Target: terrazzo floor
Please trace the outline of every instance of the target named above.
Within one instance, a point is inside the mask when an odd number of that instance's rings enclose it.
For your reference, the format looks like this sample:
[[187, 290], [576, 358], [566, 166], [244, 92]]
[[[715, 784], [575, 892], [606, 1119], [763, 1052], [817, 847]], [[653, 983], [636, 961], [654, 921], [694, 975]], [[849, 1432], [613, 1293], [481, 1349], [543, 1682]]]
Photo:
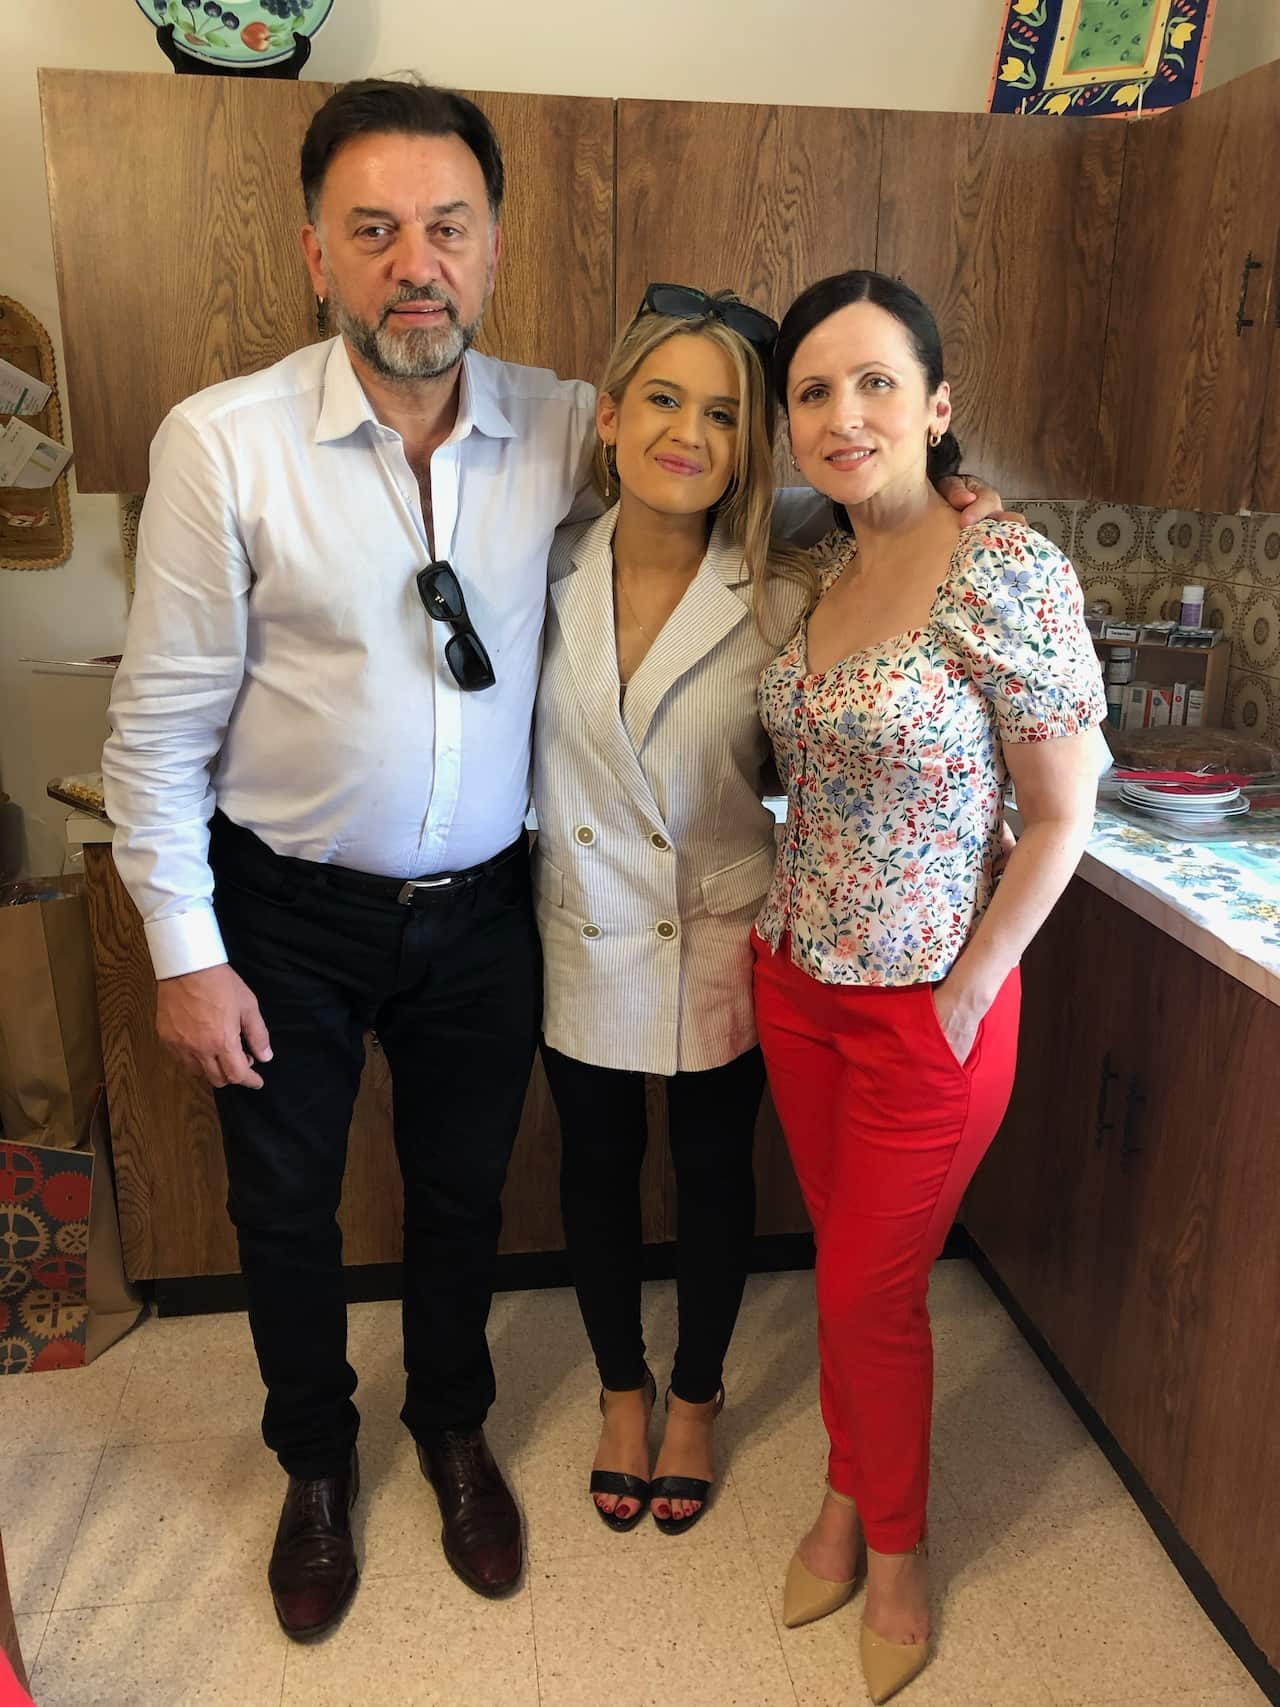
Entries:
[[[818, 1414], [811, 1274], [753, 1277], [726, 1373], [729, 1401], [720, 1426], [722, 1473], [713, 1510], [688, 1536], [667, 1539], [648, 1522], [621, 1538], [596, 1521], [584, 1492], [598, 1425], [593, 1375], [574, 1298], [567, 1290], [503, 1294], [495, 1300], [490, 1332], [500, 1391], [488, 1435], [526, 1513], [529, 1559], [522, 1588], [504, 1603], [483, 1602], [455, 1580], [440, 1555], [436, 1506], [396, 1416], [402, 1383], [397, 1304], [352, 1307], [351, 1358], [360, 1373], [362, 1488], [355, 1525], [363, 1581], [346, 1619], [325, 1641], [291, 1645], [275, 1625], [264, 1577], [284, 1482], [257, 1434], [262, 1395], [243, 1314], [147, 1321], [85, 1370], [0, 1379], [0, 1520], [23, 1649], [38, 1707], [630, 1707], [841, 1707], [866, 1701], [857, 1661], [859, 1603], [800, 1631], [779, 1628], [780, 1590], [792, 1544], [806, 1526], [822, 1486], [825, 1439]], [[938, 1264], [931, 1293], [937, 1355], [931, 1533], [937, 1640], [934, 1662], [901, 1699], [911, 1707], [1245, 1707], [1265, 1699], [1197, 1605], [1107, 1463], [975, 1271], [961, 1260]], [[662, 1383], [673, 1345], [675, 1289], [665, 1281], [646, 1288], [650, 1355]]]

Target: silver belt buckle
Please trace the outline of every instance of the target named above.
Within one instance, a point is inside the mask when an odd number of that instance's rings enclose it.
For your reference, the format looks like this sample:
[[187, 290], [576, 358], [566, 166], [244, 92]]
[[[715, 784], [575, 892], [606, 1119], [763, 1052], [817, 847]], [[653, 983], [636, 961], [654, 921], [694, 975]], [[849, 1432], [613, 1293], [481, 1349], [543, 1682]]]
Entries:
[[448, 886], [452, 883], [453, 879], [448, 875], [434, 879], [408, 880], [403, 884], [397, 896], [398, 903], [406, 906], [412, 903], [415, 891], [433, 889]]

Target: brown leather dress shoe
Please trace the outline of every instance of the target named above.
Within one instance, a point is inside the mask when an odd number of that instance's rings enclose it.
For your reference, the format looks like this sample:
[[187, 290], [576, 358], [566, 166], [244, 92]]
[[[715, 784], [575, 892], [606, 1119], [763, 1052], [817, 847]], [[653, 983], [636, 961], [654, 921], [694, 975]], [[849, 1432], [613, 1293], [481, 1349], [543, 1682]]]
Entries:
[[348, 1471], [316, 1479], [290, 1478], [267, 1574], [278, 1619], [288, 1636], [301, 1641], [318, 1635], [336, 1623], [356, 1591], [358, 1574], [349, 1516], [359, 1490], [358, 1459], [354, 1448]]
[[418, 1442], [419, 1462], [438, 1499], [443, 1519], [442, 1545], [445, 1557], [457, 1575], [476, 1592], [489, 1597], [504, 1595], [518, 1583], [522, 1567], [521, 1519], [513, 1498], [487, 1446], [482, 1428], [437, 1430]]

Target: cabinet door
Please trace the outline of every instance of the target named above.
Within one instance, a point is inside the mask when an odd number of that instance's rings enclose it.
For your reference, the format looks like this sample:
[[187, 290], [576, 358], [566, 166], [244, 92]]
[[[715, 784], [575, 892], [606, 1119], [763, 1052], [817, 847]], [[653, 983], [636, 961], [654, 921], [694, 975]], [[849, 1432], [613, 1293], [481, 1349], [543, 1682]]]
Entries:
[[1108, 1054], [1105, 1010], [1105, 899], [1079, 878], [1074, 880], [1023, 957], [1023, 1001], [1017, 1076], [1007, 1116], [965, 1199], [961, 1220], [1019, 1303], [1071, 1374], [1084, 1385], [1096, 1360], [1096, 1252], [1107, 1152], [1115, 1119], [1115, 1068]]
[[[40, 79], [54, 246], [79, 491], [145, 491], [150, 440], [170, 406], [207, 385], [266, 366], [317, 337], [314, 302], [297, 235], [306, 217], [297, 180], [297, 157], [307, 123], [335, 86], [316, 82], [43, 70]], [[475, 97], [492, 118], [503, 146], [509, 177], [504, 254], [480, 347], [507, 359], [553, 368], [568, 377], [593, 376], [604, 360], [611, 336], [613, 131], [610, 101], [482, 92]], [[127, 167], [103, 138], [129, 136]]]
[[[1117, 257], [1108, 330], [1095, 493], [1111, 500], [1225, 512], [1249, 507], [1254, 484], [1269, 351], [1265, 306], [1280, 214], [1280, 151], [1276, 146], [1276, 114], [1280, 107], [1279, 61], [1150, 120], [1129, 125]], [[1242, 303], [1251, 325], [1237, 327]]]
[[874, 264], [882, 124], [881, 113], [837, 109], [624, 100], [617, 104], [617, 320], [620, 328], [633, 316], [648, 282], [681, 282], [712, 290], [728, 287], [778, 317], [802, 288], [822, 276], [853, 266]]
[[940, 325], [965, 463], [1007, 495], [1081, 497], [1090, 492], [1124, 145], [1124, 127], [1102, 119], [1078, 119], [1066, 124], [1028, 124], [1009, 116], [891, 112], [886, 114], [876, 266], [903, 279], [930, 304]]
[[1222, 973], [1207, 973], [1204, 1063], [1208, 1069], [1197, 1134], [1217, 1182], [1213, 1212], [1203, 1231], [1208, 1268], [1196, 1300], [1203, 1345], [1185, 1420], [1186, 1451], [1181, 1488], [1173, 1512], [1179, 1529], [1273, 1665], [1280, 1665], [1280, 1433], [1275, 1422], [1280, 1409], [1280, 1168], [1277, 1164], [1276, 1062], [1280, 1059], [1280, 1008]]
[[1261, 435], [1251, 507], [1260, 512], [1273, 513], [1280, 511], [1280, 221], [1278, 221], [1275, 242], [1267, 282], [1269, 289], [1265, 300], [1259, 304], [1260, 317], [1257, 325], [1263, 342], [1269, 348], [1267, 396], [1262, 413]]
[[1116, 1130], [1111, 1136], [1104, 1206], [1097, 1247], [1097, 1368], [1083, 1384], [1099, 1413], [1162, 1504], [1174, 1510], [1186, 1463], [1188, 1414], [1200, 1373], [1205, 1344], [1204, 1295], [1213, 1254], [1209, 1237], [1219, 1160], [1211, 1136], [1229, 1047], [1207, 1022], [1206, 993], [1221, 976], [1205, 960], [1116, 902], [1107, 902], [1114, 948], [1129, 970], [1111, 1005], [1113, 1058], [1121, 1076], [1115, 1087]]

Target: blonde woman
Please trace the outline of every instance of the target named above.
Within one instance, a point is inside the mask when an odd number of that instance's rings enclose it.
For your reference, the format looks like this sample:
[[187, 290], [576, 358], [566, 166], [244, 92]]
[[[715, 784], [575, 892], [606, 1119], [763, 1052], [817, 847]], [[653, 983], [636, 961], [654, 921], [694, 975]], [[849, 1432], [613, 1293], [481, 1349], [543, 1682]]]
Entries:
[[[562, 1210], [576, 1288], [601, 1378], [602, 1436], [589, 1486], [602, 1520], [619, 1531], [633, 1527], [649, 1504], [664, 1533], [681, 1533], [702, 1516], [714, 1474], [713, 1423], [723, 1401], [722, 1366], [741, 1298], [754, 1223], [753, 1134], [764, 1078], [752, 1008], [750, 930], [774, 869], [774, 819], [762, 802], [769, 748], [755, 706], [758, 676], [807, 606], [809, 579], [798, 558], [770, 546], [773, 412], [764, 370], [777, 326], [735, 297], [655, 284], [612, 355], [598, 400], [599, 488], [612, 505], [598, 520], [561, 530], [551, 556], [551, 591], [535, 739], [534, 796], [539, 826], [533, 878], [545, 959], [544, 1062], [563, 1131]], [[648, 1425], [657, 1387], [646, 1363], [641, 1313], [640, 1170], [646, 1143], [644, 1074], [664, 1078], [678, 1201], [678, 1345], [670, 1385], [665, 1440], [649, 1483]]]

